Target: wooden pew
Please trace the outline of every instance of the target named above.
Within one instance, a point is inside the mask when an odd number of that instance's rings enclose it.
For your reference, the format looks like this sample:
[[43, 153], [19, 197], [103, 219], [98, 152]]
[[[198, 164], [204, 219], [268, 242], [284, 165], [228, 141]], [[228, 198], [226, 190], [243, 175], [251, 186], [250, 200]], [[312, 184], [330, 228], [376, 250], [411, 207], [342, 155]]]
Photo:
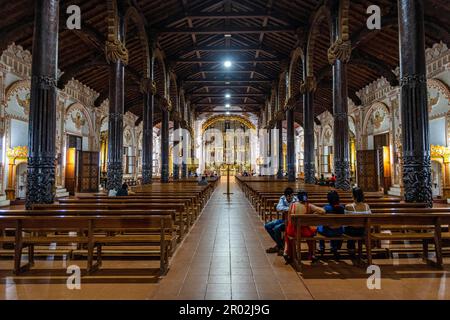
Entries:
[[[15, 231], [15, 237], [0, 236], [0, 243], [14, 243], [15, 247], [14, 262], [14, 272], [17, 276], [22, 271], [30, 269], [34, 264], [34, 246], [53, 243], [67, 244], [76, 243], [86, 244], [88, 249], [88, 255], [87, 272], [90, 273], [101, 266], [101, 246], [106, 245], [151, 245], [160, 244], [160, 274], [165, 274], [168, 268], [168, 252], [167, 247], [171, 240], [170, 238], [173, 231], [173, 221], [169, 215], [132, 215], [128, 216], [116, 215], [75, 216], [52, 212], [39, 212], [45, 215], [38, 215], [26, 210], [15, 210], [16, 215], [0, 215], [0, 230], [8, 229]], [[95, 232], [125, 231], [137, 229], [160, 230], [159, 235], [143, 235], [123, 237], [97, 236]], [[83, 234], [75, 237], [59, 236], [46, 236], [48, 232], [78, 231], [83, 230]], [[28, 248], [29, 258], [29, 263], [22, 267], [21, 258], [24, 247]], [[95, 247], [97, 251], [97, 264], [93, 263]]]
[[[360, 215], [356, 214], [348, 215], [333, 215], [329, 214], [323, 215], [304, 214], [291, 216], [297, 228], [297, 233], [295, 239], [290, 239], [293, 250], [293, 255], [294, 265], [299, 271], [301, 268], [301, 242], [311, 240], [355, 240], [364, 241], [366, 249], [367, 261], [368, 265], [372, 265], [372, 241], [389, 240], [421, 240], [423, 244], [423, 259], [428, 258], [428, 244], [433, 241], [436, 253], [436, 264], [441, 267], [443, 262], [442, 255], [442, 239], [450, 239], [450, 232], [442, 233], [442, 226], [450, 224], [450, 213], [433, 213], [401, 214], [378, 214]], [[300, 231], [302, 226], [317, 226], [320, 225], [338, 225], [358, 227], [365, 227], [366, 233], [362, 238], [354, 237], [350, 238], [345, 235], [338, 237], [324, 237], [302, 238]], [[411, 226], [423, 226], [434, 225], [434, 232], [422, 233], [394, 233], [388, 234], [375, 231], [384, 225]]]
[[[105, 195], [95, 195], [93, 196], [79, 196], [76, 198], [84, 200], [108, 199], [127, 200], [147, 200], [145, 199], [153, 200], [157, 200], [160, 202], [181, 202], [181, 200], [187, 201], [186, 205], [194, 212], [197, 218], [200, 213], [202, 208], [196, 196], [182, 195], [171, 195], [169, 200], [167, 196], [157, 195], [134, 195], [115, 197], [109, 197]], [[58, 201], [61, 203], [65, 203], [63, 198], [63, 201]], [[70, 202], [65, 202], [66, 203]]]
[[179, 234], [178, 243], [182, 240], [187, 232], [190, 224], [190, 215], [187, 213], [187, 221], [184, 220], [185, 208], [183, 204], [143, 202], [133, 203], [117, 203], [105, 201], [92, 203], [86, 203], [79, 199], [75, 202], [66, 202], [58, 204], [34, 204], [32, 207], [33, 210], [62, 210], [60, 209], [69, 210], [82, 210], [94, 212], [97, 210], [108, 210], [115, 211], [124, 215], [129, 215], [129, 212], [133, 213], [137, 210], [148, 211], [148, 215], [160, 213], [165, 211], [170, 212], [175, 211], [173, 222], [179, 226]]

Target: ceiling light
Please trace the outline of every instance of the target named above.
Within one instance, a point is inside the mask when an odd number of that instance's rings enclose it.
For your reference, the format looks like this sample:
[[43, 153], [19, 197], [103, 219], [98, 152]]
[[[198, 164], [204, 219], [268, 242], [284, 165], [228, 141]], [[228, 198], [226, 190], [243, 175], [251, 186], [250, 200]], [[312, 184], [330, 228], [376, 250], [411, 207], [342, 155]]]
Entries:
[[225, 106], [226, 108], [230, 108], [230, 104], [225, 104]]
[[224, 83], [227, 85], [229, 85], [231, 83], [228, 81]]
[[227, 110], [226, 115], [230, 115], [230, 112], [228, 111]]
[[227, 93], [226, 95], [225, 93], [225, 98], [229, 99], [230, 97], [231, 99], [231, 94]]
[[231, 67], [232, 63], [231, 61], [227, 60], [224, 62], [224, 67], [229, 68]]
[[225, 34], [224, 37], [229, 38], [231, 37], [231, 34]]

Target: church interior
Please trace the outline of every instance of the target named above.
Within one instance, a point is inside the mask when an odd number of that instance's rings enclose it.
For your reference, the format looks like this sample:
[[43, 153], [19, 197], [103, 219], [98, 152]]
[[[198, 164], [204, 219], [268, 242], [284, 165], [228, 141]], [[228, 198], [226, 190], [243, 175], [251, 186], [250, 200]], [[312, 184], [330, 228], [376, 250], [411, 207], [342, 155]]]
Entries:
[[338, 300], [343, 299], [420, 300], [450, 300], [450, 141], [450, 2], [443, 0], [203, 0], [0, 0], [0, 275], [0, 300], [69, 299], [96, 300]]

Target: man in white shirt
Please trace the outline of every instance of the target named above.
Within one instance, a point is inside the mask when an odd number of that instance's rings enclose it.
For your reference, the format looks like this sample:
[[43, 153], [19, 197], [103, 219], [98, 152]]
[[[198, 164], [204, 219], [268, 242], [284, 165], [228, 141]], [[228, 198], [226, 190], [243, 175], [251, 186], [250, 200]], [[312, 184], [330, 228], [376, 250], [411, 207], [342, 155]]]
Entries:
[[[282, 219], [274, 220], [265, 224], [265, 228], [271, 237], [276, 243], [275, 247], [272, 247], [266, 250], [266, 253], [277, 253], [280, 255], [282, 255], [284, 247], [284, 242], [282, 238], [282, 234], [285, 230], [285, 222], [284, 218]], [[299, 201], [295, 195], [294, 197], [294, 192], [292, 188], [289, 187], [285, 189], [284, 194], [280, 199], [277, 205], [276, 210], [284, 213], [288, 211], [291, 203]]]

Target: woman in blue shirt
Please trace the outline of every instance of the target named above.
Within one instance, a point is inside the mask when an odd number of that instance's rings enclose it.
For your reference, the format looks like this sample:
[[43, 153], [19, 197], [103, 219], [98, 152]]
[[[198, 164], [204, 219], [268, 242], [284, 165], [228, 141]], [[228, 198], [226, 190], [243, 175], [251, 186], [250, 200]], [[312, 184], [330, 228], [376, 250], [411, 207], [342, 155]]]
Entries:
[[[327, 195], [328, 204], [324, 206], [325, 214], [345, 214], [345, 207], [340, 204], [340, 200], [339, 195], [336, 191], [330, 191]], [[341, 226], [338, 227], [334, 226], [318, 226], [317, 230], [319, 234], [328, 237], [332, 237], [341, 236], [344, 232], [344, 228]], [[342, 240], [331, 240], [330, 243], [331, 247], [331, 251], [334, 255], [337, 260], [339, 256], [338, 250], [342, 247]], [[319, 244], [321, 254], [325, 253], [325, 241], [321, 240]]]

